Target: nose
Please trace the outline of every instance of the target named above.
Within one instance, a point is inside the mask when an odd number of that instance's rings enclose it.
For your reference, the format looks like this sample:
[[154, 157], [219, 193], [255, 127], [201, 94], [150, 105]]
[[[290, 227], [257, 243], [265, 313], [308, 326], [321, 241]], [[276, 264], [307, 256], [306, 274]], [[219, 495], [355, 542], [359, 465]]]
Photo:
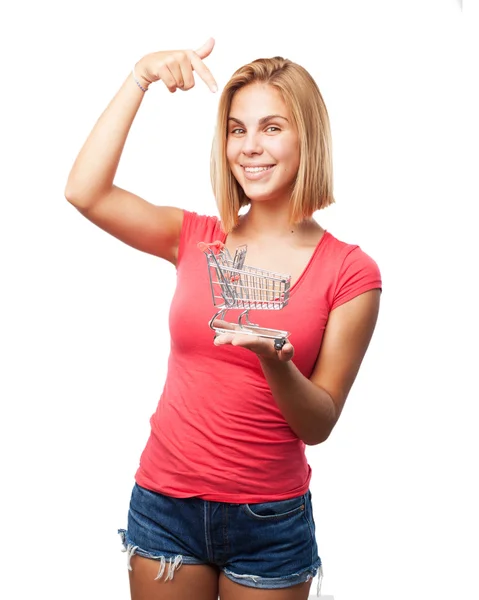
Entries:
[[262, 154], [263, 150], [260, 141], [260, 136], [256, 132], [252, 131], [246, 134], [243, 138], [243, 142], [242, 151], [246, 156], [258, 155]]

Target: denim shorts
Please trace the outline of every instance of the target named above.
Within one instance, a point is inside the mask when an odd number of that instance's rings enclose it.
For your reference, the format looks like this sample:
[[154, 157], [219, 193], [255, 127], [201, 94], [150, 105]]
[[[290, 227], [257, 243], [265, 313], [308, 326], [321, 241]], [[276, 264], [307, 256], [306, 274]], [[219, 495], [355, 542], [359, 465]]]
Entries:
[[127, 557], [127, 566], [131, 570], [130, 560], [134, 554], [159, 561], [159, 570], [156, 579], [172, 580], [175, 570], [182, 565], [206, 565], [215, 566], [234, 582], [249, 587], [269, 589], [285, 588], [308, 581], [318, 574], [322, 578], [322, 568], [315, 537], [315, 524], [312, 511], [311, 492], [291, 499], [250, 504], [238, 504], [210, 501], [194, 497], [179, 499], [148, 490], [135, 484], [133, 488], [128, 515], [128, 529], [118, 529]]

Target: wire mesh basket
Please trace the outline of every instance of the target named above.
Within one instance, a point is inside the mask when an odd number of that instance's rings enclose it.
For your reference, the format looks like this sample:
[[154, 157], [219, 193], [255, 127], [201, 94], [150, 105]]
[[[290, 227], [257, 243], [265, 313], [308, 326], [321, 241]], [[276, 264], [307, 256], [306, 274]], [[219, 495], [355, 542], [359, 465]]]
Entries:
[[[210, 328], [219, 333], [240, 333], [275, 339], [275, 349], [280, 350], [290, 334], [286, 331], [264, 328], [250, 322], [248, 316], [249, 310], [280, 310], [288, 304], [291, 276], [244, 265], [248, 246], [244, 245], [237, 248], [233, 257], [222, 242], [217, 241], [209, 244], [202, 242], [198, 244], [199, 249], [206, 255], [213, 305], [219, 309], [210, 321]], [[242, 310], [236, 323], [232, 323], [225, 320], [226, 312], [231, 309]]]

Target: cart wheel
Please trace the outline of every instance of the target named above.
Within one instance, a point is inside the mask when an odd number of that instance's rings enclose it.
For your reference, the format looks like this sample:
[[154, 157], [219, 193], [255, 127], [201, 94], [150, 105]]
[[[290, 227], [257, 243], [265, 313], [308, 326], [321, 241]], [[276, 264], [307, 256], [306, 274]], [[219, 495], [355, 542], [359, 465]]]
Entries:
[[286, 342], [286, 339], [284, 338], [279, 338], [274, 340], [274, 346], [275, 350], [279, 351], [282, 349]]

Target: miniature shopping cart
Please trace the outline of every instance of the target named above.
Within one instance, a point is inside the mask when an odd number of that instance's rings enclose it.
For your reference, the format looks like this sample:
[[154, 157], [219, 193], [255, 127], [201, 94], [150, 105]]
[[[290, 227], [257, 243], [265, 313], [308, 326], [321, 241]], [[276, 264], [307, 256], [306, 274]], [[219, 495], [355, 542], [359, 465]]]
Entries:
[[[198, 245], [199, 249], [205, 253], [206, 257], [213, 301], [213, 305], [219, 309], [209, 322], [210, 328], [219, 333], [238, 333], [254, 335], [274, 339], [274, 346], [276, 350], [281, 350], [290, 334], [286, 331], [264, 328], [250, 322], [248, 316], [249, 310], [279, 310], [288, 304], [291, 277], [265, 270], [244, 265], [247, 249], [246, 245], [238, 247], [233, 258], [223, 243], [218, 241], [207, 244], [201, 241]], [[236, 323], [231, 323], [225, 320], [226, 312], [231, 309], [242, 310]], [[214, 325], [218, 318], [223, 326]]]

